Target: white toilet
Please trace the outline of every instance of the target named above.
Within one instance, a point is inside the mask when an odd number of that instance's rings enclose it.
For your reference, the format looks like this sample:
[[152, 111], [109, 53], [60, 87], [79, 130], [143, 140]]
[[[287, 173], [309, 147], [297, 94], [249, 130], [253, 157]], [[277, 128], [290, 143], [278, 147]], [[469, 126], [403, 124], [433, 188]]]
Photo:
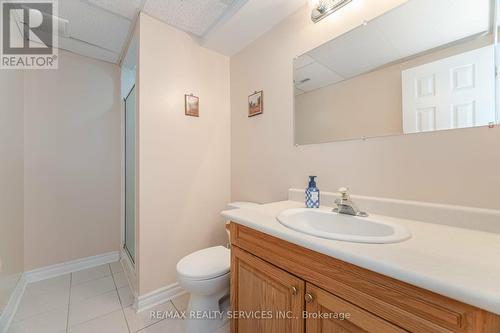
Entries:
[[[222, 246], [217, 246], [200, 250], [190, 254], [181, 259], [177, 265], [177, 278], [180, 286], [190, 293], [190, 297], [186, 313], [185, 328], [185, 333], [210, 333], [215, 331], [226, 323], [227, 317], [219, 315], [229, 309], [229, 300], [230, 250]], [[235, 209], [254, 206], [258, 204], [246, 202], [236, 202], [228, 205], [230, 209]]]

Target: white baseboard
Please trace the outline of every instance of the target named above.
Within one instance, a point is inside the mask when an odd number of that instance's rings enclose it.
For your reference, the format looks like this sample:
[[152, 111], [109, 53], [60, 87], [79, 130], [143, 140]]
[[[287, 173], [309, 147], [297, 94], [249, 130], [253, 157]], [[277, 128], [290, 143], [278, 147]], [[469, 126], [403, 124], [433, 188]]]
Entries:
[[4, 333], [8, 331], [7, 330], [16, 312], [28, 282], [24, 273], [23, 273], [19, 279], [13, 292], [12, 293], [8, 302], [0, 316], [0, 333]]
[[147, 294], [143, 295], [137, 297], [136, 304], [134, 304], [135, 308], [137, 312], [141, 312], [151, 308], [157, 305], [164, 303], [173, 299], [186, 293], [186, 291], [177, 283], [175, 283], [156, 290]]
[[25, 272], [25, 278], [29, 283], [43, 280], [86, 269], [101, 265], [118, 261], [120, 257], [118, 251], [114, 251], [103, 254], [79, 259], [62, 263], [44, 267]]

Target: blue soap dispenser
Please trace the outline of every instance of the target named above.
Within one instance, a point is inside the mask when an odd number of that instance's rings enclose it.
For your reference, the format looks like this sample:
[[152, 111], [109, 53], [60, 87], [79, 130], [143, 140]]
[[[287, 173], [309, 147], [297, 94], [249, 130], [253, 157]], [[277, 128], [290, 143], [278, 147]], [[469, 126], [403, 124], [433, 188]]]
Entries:
[[319, 208], [320, 204], [320, 190], [316, 187], [316, 183], [315, 178], [318, 176], [309, 176], [309, 178], [310, 178], [308, 187], [305, 192], [305, 203], [307, 208]]

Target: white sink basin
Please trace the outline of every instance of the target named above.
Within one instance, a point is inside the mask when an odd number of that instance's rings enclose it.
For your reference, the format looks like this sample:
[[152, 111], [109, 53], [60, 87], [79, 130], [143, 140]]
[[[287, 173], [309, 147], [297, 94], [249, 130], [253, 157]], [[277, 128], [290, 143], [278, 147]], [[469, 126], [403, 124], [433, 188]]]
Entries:
[[330, 239], [362, 243], [394, 243], [403, 241], [411, 237], [410, 231], [405, 227], [385, 220], [383, 216], [371, 217], [359, 217], [341, 214], [323, 210], [315, 209], [298, 208], [284, 211], [276, 218], [281, 224], [291, 229], [307, 234], [318, 237]]

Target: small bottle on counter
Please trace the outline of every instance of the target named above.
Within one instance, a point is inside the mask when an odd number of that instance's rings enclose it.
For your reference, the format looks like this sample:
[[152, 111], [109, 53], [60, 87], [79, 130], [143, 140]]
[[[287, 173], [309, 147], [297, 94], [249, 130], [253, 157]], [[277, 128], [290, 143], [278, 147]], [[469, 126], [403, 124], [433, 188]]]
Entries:
[[320, 204], [320, 190], [317, 188], [315, 178], [318, 176], [309, 176], [309, 179], [310, 178], [308, 187], [305, 192], [305, 204], [307, 208], [319, 208]]

